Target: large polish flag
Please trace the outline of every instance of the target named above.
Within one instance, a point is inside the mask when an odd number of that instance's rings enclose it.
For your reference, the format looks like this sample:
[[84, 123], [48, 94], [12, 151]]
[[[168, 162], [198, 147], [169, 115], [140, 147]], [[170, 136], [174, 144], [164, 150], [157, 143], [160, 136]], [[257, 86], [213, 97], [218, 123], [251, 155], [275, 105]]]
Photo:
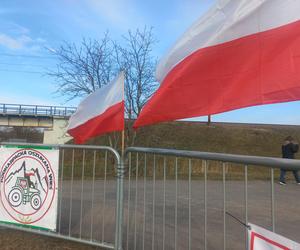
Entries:
[[211, 10], [193, 24], [162, 59], [157, 68], [157, 79], [161, 84], [157, 91], [144, 107], [133, 127], [138, 127], [165, 121], [214, 114], [250, 106], [300, 100], [300, 0], [222, 0], [217, 2]]
[[70, 118], [67, 131], [75, 140], [75, 142], [80, 144], [93, 137], [109, 132], [118, 131], [122, 131], [124, 127], [124, 74], [122, 71], [113, 81], [101, 88], [91, 94], [79, 104], [77, 111]]

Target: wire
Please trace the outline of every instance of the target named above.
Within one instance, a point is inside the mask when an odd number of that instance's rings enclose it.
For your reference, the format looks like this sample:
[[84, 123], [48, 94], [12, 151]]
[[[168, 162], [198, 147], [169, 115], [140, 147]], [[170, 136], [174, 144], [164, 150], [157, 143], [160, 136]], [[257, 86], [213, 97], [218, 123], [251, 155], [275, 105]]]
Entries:
[[249, 225], [248, 225], [235, 216], [230, 213], [226, 211], [225, 213], [234, 219], [239, 223], [245, 227], [249, 230], [251, 230], [251, 226]]
[[0, 56], [18, 57], [32, 58], [45, 59], [56, 59], [56, 57], [54, 56], [42, 56], [34, 55], [18, 54], [20, 55], [16, 54], [2, 53], [0, 53]]
[[4, 65], [15, 66], [23, 66], [38, 67], [47, 67], [47, 65], [38, 64], [34, 64], [18, 63], [10, 63], [0, 62], [0, 65]]
[[24, 73], [39, 74], [46, 74], [46, 72], [34, 71], [16, 70], [2, 69], [0, 69], [0, 71], [5, 72], [11, 72], [20, 73]]

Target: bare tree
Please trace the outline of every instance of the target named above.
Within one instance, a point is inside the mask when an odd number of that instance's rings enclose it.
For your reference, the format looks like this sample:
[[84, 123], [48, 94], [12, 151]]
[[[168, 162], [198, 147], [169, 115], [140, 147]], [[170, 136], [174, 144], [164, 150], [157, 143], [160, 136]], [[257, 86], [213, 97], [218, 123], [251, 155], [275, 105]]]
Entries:
[[[71, 100], [77, 97], [85, 96], [107, 84], [121, 70], [125, 70], [125, 91], [126, 115], [130, 120], [138, 116], [142, 108], [155, 89], [156, 85], [154, 73], [156, 62], [152, 56], [152, 48], [156, 42], [153, 37], [152, 28], [146, 27], [142, 30], [137, 29], [135, 32], [129, 31], [127, 35], [123, 37], [125, 42], [120, 45], [120, 43], [112, 42], [106, 33], [101, 41], [83, 39], [80, 46], [66, 42], [52, 53], [57, 56], [58, 60], [57, 71], [47, 73], [57, 80], [58, 89], [57, 92]], [[109, 138], [110, 145], [116, 147], [120, 140], [119, 134], [114, 133]], [[134, 144], [135, 133], [131, 133], [131, 129], [127, 128], [127, 144]]]
[[156, 65], [156, 61], [152, 55], [152, 49], [156, 42], [153, 36], [153, 29], [145, 27], [142, 31], [138, 29], [134, 32], [128, 30], [128, 34], [124, 36], [125, 42], [124, 46], [115, 43], [115, 50], [116, 60], [120, 68], [126, 72], [125, 88], [126, 100], [126, 112], [129, 119], [136, 118], [139, 114], [146, 102], [153, 93], [157, 86], [154, 75]]
[[57, 71], [48, 72], [48, 75], [55, 78], [57, 82], [58, 88], [57, 92], [71, 100], [77, 97], [85, 96], [93, 92], [97, 89], [108, 83], [116, 73], [116, 69], [113, 54], [113, 47], [107, 32], [101, 40], [83, 39], [80, 46], [73, 43], [68, 43], [66, 42], [56, 50], [50, 51], [58, 58]]

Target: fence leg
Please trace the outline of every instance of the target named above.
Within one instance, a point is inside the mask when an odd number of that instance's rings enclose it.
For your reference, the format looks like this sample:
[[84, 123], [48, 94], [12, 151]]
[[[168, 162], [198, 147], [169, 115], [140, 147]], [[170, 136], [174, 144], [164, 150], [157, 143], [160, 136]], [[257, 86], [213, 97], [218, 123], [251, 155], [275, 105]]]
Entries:
[[117, 197], [116, 216], [116, 225], [115, 244], [115, 249], [118, 250], [122, 250], [122, 239], [123, 215], [123, 211], [124, 203], [123, 199], [124, 185], [124, 174], [125, 168], [124, 163], [124, 159], [122, 158], [118, 165], [117, 170]]

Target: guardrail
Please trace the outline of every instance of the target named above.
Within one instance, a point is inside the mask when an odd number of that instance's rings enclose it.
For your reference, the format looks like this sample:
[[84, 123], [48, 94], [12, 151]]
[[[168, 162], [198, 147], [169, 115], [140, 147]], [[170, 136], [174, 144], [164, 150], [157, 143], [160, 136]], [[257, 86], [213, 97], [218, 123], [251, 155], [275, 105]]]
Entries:
[[35, 116], [64, 117], [70, 117], [76, 110], [76, 108], [72, 107], [51, 106], [35, 105], [12, 104], [11, 104], [0, 104], [0, 115], [8, 115], [29, 116]]

